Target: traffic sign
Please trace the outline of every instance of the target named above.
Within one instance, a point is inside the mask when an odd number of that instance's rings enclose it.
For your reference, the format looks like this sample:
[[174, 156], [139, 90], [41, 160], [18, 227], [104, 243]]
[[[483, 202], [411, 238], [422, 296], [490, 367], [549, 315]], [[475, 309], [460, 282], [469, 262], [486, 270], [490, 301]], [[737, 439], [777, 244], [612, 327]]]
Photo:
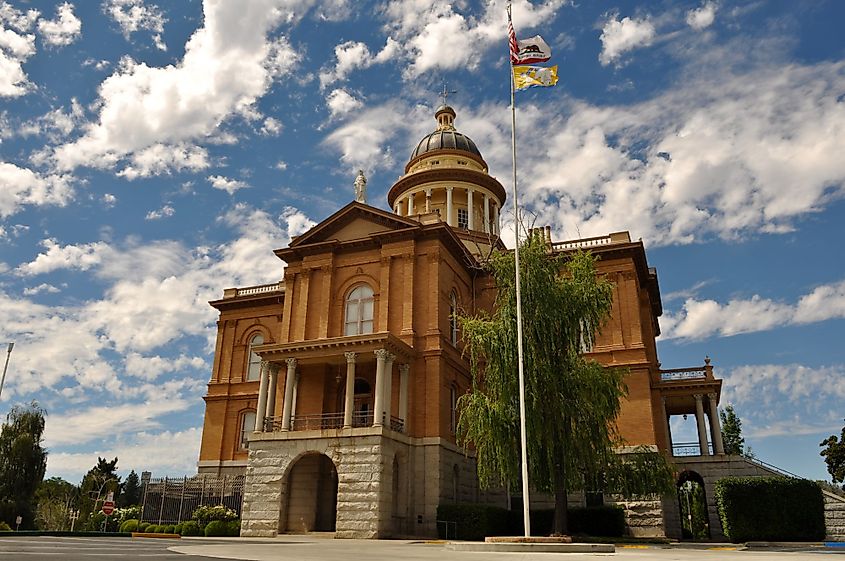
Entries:
[[114, 505], [115, 506], [113, 501], [104, 501], [101, 511], [107, 516], [109, 516], [113, 513], [114, 509]]

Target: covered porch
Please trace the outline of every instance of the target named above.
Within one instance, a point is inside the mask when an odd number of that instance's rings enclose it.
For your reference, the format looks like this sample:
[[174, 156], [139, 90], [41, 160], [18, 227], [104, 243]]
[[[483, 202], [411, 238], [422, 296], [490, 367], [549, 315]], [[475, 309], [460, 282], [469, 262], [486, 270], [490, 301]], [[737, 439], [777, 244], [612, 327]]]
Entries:
[[[379, 427], [407, 434], [410, 366], [415, 355], [413, 348], [387, 332], [290, 343], [264, 345], [254, 349], [262, 361], [254, 432], [278, 432], [350, 429], [364, 427]], [[277, 404], [277, 396], [281, 387], [281, 404]], [[280, 371], [285, 373], [280, 382]]]

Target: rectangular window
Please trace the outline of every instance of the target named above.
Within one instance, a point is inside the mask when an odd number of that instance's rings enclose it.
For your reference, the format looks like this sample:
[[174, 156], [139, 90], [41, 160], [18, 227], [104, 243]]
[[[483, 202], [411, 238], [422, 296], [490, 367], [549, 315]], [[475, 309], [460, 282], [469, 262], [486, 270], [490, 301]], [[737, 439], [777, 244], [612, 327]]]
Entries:
[[240, 449], [247, 449], [247, 438], [248, 434], [254, 431], [256, 418], [256, 413], [253, 411], [249, 411], [243, 414], [240, 437]]
[[456, 431], [457, 425], [457, 390], [453, 385], [450, 389], [450, 431], [453, 435]]
[[458, 227], [462, 229], [468, 229], [468, 213], [467, 209], [461, 208], [457, 208], [458, 223]]

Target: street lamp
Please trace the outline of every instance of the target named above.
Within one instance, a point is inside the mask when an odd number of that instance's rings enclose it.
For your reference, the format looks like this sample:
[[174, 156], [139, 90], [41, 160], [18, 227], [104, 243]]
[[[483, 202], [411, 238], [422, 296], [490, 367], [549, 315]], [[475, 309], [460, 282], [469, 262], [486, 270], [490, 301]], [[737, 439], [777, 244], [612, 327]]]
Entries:
[[8, 343], [7, 354], [2, 375], [2, 378], [0, 378], [0, 398], [2, 395], [2, 391], [9, 362], [11, 353], [14, 346], [14, 342]]

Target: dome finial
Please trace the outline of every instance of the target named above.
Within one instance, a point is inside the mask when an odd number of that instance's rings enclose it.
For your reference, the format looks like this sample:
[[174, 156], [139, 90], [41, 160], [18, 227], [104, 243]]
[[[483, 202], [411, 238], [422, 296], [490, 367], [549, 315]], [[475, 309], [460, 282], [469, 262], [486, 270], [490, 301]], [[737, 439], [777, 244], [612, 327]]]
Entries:
[[438, 126], [437, 130], [455, 130], [454, 124], [455, 112], [447, 103], [448, 97], [451, 94], [458, 92], [455, 90], [448, 90], [446, 83], [444, 80], [442, 92], [441, 90], [440, 95], [442, 99], [442, 104], [435, 110], [435, 118], [438, 122]]
[[367, 195], [366, 188], [367, 180], [364, 174], [363, 170], [359, 169], [356, 177], [354, 181], [355, 198], [356, 202], [367, 204]]

